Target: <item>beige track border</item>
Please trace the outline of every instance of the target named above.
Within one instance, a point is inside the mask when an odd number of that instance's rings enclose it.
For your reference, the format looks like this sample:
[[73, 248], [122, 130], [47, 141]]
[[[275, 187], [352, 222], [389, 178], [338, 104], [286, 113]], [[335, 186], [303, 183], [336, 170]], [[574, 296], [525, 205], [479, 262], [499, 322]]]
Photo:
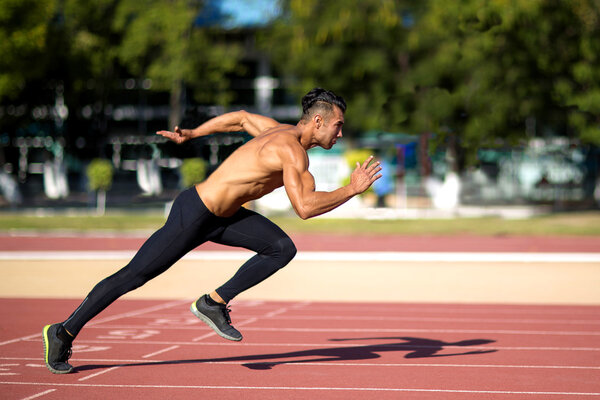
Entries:
[[[415, 302], [586, 305], [600, 305], [600, 262], [593, 257], [588, 262], [584, 259], [539, 261], [532, 260], [521, 262], [511, 259], [494, 261], [493, 256], [470, 260], [440, 261], [435, 259], [411, 260], [386, 259], [372, 252], [373, 258], [355, 256], [338, 259], [331, 257], [305, 256], [301, 254], [286, 267], [264, 282], [240, 295], [238, 299], [300, 301]], [[0, 259], [0, 297], [27, 298], [83, 298], [94, 285], [129, 262], [129, 254], [114, 254], [110, 257], [77, 257], [76, 253], [62, 252], [64, 259], [56, 258], [45, 259], [32, 253], [32, 257], [8, 257], [5, 252]], [[210, 259], [195, 257], [181, 259], [168, 271], [135, 291], [128, 294], [123, 298], [162, 299], [192, 299], [219, 286], [235, 272], [246, 255], [234, 254]]]

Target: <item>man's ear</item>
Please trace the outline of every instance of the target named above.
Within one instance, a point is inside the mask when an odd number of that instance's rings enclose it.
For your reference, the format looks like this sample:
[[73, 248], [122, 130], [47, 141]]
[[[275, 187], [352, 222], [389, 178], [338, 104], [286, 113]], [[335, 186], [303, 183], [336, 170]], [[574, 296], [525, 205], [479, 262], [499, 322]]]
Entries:
[[317, 114], [316, 114], [313, 119], [317, 128], [320, 128], [323, 123], [323, 119], [321, 115]]

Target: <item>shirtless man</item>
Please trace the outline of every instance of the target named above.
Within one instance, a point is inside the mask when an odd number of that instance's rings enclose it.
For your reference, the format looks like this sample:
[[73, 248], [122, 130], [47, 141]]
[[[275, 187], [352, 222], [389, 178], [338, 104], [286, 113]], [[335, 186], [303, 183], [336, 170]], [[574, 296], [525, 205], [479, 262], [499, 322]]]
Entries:
[[238, 294], [261, 282], [289, 263], [296, 253], [294, 243], [282, 230], [262, 215], [242, 207], [244, 203], [261, 197], [283, 185], [296, 213], [304, 220], [329, 211], [368, 189], [380, 176], [381, 166], [370, 157], [361, 164], [357, 163], [349, 184], [331, 192], [316, 191], [314, 178], [309, 172], [307, 150], [319, 146], [329, 150], [342, 135], [346, 105], [343, 99], [331, 92], [316, 87], [302, 99], [303, 115], [296, 126], [281, 124], [270, 118], [241, 111], [227, 113], [212, 119], [193, 129], [176, 129], [156, 133], [179, 143], [195, 138], [221, 132], [246, 132], [254, 137], [234, 152], [203, 182], [182, 192], [175, 200], [166, 223], [145, 242], [129, 264], [97, 284], [70, 317], [63, 322], [44, 326], [43, 337], [46, 367], [53, 373], [62, 374], [71, 372], [73, 368], [68, 362], [71, 352], [72, 342], [86, 323], [122, 295], [141, 286], [165, 271], [188, 252], [207, 241], [250, 249], [258, 253], [244, 263], [231, 279], [209, 294], [202, 296], [191, 304], [190, 310], [218, 334], [229, 340], [240, 341], [243, 335], [231, 325], [228, 303]]

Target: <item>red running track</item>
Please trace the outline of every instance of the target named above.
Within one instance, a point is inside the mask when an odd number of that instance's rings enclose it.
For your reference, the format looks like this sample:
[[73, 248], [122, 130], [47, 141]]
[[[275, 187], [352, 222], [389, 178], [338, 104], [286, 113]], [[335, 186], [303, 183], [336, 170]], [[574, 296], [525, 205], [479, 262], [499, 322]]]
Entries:
[[75, 343], [72, 361], [76, 368], [72, 375], [52, 375], [43, 365], [40, 333], [44, 324], [64, 319], [78, 304], [76, 300], [1, 299], [0, 314], [4, 322], [0, 331], [0, 398], [7, 400], [17, 399], [114, 398], [143, 399], [280, 399], [473, 399], [587, 399], [600, 397], [600, 306], [540, 306], [441, 304], [375, 304], [233, 301], [233, 323], [246, 335], [241, 343], [229, 342], [215, 335], [188, 311], [189, 301], [119, 300], [87, 325]]
[[[362, 235], [302, 234], [291, 235], [299, 251], [394, 251], [435, 252], [591, 252], [600, 252], [600, 237], [564, 236], [560, 237], [496, 236], [441, 236], [421, 235], [415, 236], [393, 235]], [[150, 235], [134, 236], [62, 235], [51, 234], [27, 235], [18, 235], [0, 234], [0, 251], [52, 251], [61, 250], [94, 251], [105, 250], [109, 251], [130, 250], [137, 250]], [[202, 250], [239, 250], [209, 242], [198, 248]]]

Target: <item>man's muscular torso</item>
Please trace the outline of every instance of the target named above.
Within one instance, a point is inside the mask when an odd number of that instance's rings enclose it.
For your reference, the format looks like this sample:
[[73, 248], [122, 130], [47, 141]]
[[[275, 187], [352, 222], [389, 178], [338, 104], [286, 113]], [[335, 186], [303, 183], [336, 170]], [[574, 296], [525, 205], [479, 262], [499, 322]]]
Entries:
[[225, 217], [233, 215], [244, 203], [261, 197], [279, 187], [283, 186], [283, 168], [282, 153], [291, 152], [296, 153], [296, 157], [303, 157], [308, 161], [305, 151], [300, 144], [299, 139], [300, 132], [294, 125], [279, 125], [254, 138], [236, 150], [203, 182], [195, 186], [197, 192], [209, 210], [216, 215]]

